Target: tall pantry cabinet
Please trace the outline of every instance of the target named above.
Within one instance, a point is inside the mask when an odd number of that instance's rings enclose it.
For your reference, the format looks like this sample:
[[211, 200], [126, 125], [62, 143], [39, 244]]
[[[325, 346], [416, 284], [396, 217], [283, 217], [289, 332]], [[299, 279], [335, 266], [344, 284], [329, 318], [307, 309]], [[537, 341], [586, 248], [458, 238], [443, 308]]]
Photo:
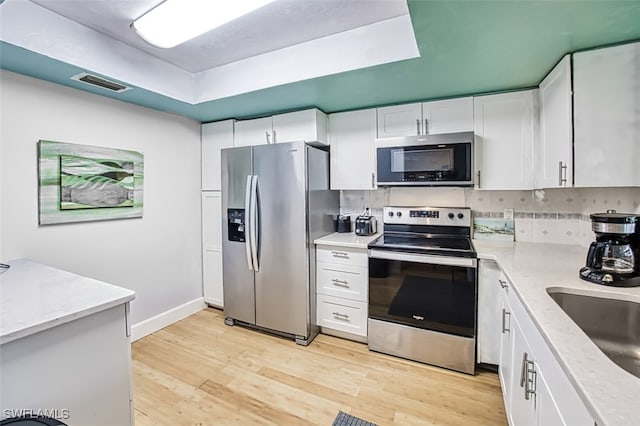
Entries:
[[222, 217], [221, 194], [221, 149], [234, 147], [234, 119], [225, 121], [202, 124], [201, 142], [202, 150], [201, 156], [202, 160], [202, 239], [203, 261], [203, 289], [205, 302], [211, 305], [219, 307], [224, 307], [222, 279]]

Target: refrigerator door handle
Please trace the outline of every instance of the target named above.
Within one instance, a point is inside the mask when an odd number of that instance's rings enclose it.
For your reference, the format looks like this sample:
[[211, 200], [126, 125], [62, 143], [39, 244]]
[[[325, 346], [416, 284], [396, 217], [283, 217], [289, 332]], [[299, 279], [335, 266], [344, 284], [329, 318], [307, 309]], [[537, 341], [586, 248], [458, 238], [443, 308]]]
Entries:
[[251, 197], [252, 192], [251, 191], [253, 179], [253, 175], [248, 175], [246, 180], [245, 199], [245, 249], [247, 264], [249, 270], [254, 270], [252, 261], [251, 248], [251, 230], [249, 225], [250, 223], [251, 217], [250, 213]]
[[259, 242], [258, 215], [258, 176], [253, 174], [251, 185], [251, 192], [250, 217], [249, 228], [250, 226], [251, 254], [253, 269], [255, 272], [259, 272], [258, 248]]

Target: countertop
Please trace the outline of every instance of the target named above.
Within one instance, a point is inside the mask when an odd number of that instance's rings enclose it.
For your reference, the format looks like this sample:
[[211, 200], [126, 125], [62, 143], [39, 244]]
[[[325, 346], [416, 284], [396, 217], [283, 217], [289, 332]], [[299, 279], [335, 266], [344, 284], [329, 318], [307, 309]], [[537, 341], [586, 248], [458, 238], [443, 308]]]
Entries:
[[357, 236], [354, 232], [344, 233], [337, 233], [337, 232], [319, 238], [313, 241], [317, 245], [329, 245], [343, 247], [360, 248], [364, 248], [366, 249], [369, 243], [379, 237], [382, 233], [377, 233], [370, 236]]
[[0, 344], [4, 344], [12, 341], [110, 308], [130, 301], [135, 298], [135, 292], [130, 290], [24, 259], [18, 259], [7, 263], [12, 266], [0, 276]]
[[550, 297], [545, 290], [550, 287], [560, 287], [572, 293], [640, 302], [640, 287], [632, 288], [606, 287], [581, 280], [578, 276], [578, 271], [585, 263], [587, 248], [579, 246], [516, 242], [500, 242], [473, 240], [479, 258], [495, 260], [512, 283], [512, 287], [543, 337], [549, 345], [557, 360], [599, 426], [610, 426], [638, 424], [640, 420], [640, 379], [625, 371], [608, 358]]

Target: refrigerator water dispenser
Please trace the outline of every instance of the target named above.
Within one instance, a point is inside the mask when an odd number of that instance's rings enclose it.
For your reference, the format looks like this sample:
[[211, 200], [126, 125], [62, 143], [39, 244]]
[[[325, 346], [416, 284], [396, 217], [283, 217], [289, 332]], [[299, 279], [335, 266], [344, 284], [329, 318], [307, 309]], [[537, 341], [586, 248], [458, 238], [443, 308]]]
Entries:
[[228, 209], [228, 240], [238, 242], [245, 242], [245, 209]]

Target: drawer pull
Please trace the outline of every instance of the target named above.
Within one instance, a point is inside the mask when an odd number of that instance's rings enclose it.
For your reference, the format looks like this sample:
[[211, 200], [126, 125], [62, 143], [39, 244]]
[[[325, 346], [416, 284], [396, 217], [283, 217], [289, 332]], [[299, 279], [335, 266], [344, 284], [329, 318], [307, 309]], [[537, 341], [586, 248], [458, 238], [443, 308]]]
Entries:
[[504, 280], [499, 279], [498, 281], [499, 281], [501, 288], [507, 288], [508, 286], [506, 281]]
[[331, 251], [333, 252], [331, 252], [334, 257], [345, 258], [349, 258], [349, 253], [345, 252]]
[[349, 287], [348, 281], [346, 280], [340, 280], [335, 278], [331, 280], [333, 284], [338, 286], [345, 287]]
[[341, 319], [348, 320], [349, 319], [349, 315], [348, 314], [344, 314], [337, 312], [333, 312], [334, 317], [339, 318], [337, 319]]

